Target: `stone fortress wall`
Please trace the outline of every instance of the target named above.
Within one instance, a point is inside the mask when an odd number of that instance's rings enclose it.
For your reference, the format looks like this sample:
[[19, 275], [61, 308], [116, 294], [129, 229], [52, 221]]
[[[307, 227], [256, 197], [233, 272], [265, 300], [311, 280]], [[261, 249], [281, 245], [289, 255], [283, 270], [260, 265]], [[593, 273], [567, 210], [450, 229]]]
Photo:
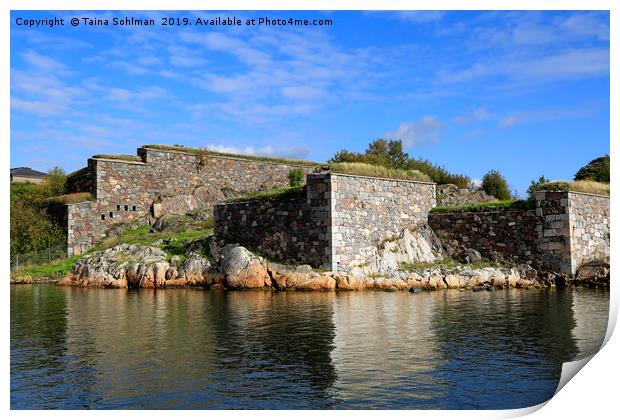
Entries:
[[[609, 197], [565, 191], [545, 191], [537, 193], [536, 210], [457, 213], [429, 213], [437, 203], [435, 183], [364, 177], [332, 173], [314, 173], [315, 167], [286, 162], [249, 159], [143, 147], [138, 149], [139, 161], [101, 158], [89, 158], [88, 166], [69, 179], [70, 192], [89, 191], [95, 200], [66, 205], [58, 210], [67, 234], [69, 255], [81, 254], [96, 245], [102, 238], [130, 224], [147, 224], [166, 214], [182, 214], [194, 209], [213, 209], [216, 235], [219, 239], [244, 245], [264, 253], [275, 260], [303, 263], [336, 271], [346, 272], [365, 263], [383, 242], [395, 239], [405, 229], [428, 223], [443, 241], [478, 250], [482, 255], [538, 265], [542, 268], [572, 274], [586, 261], [609, 257]], [[290, 170], [301, 168], [306, 175], [305, 195], [294, 199], [225, 203], [252, 192], [288, 185]]]
[[315, 168], [309, 166], [213, 155], [199, 155], [182, 151], [164, 150], [142, 147], [137, 150], [141, 161], [95, 158], [88, 159], [88, 167], [67, 182], [71, 192], [90, 192], [95, 200], [64, 206], [59, 216], [67, 233], [68, 255], [78, 255], [91, 248], [110, 232], [127, 223], [145, 224], [165, 214], [183, 214], [190, 210], [201, 208], [210, 209], [216, 203], [252, 192], [288, 185], [290, 170], [300, 168], [307, 174]]
[[375, 178], [328, 173], [307, 175], [305, 197], [294, 199], [259, 201], [215, 205], [214, 211], [215, 236], [225, 242], [239, 243], [262, 252], [274, 260], [303, 263], [336, 271], [348, 272], [352, 267], [362, 265], [377, 249], [377, 245], [386, 239], [396, 237], [406, 228], [426, 222], [427, 216], [435, 201], [435, 183]]

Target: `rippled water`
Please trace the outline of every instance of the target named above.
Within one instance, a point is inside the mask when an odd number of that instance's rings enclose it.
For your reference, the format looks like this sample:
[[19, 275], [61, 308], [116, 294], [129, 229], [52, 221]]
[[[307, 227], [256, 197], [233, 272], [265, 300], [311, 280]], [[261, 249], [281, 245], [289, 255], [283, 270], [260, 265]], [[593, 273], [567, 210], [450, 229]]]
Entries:
[[11, 408], [147, 408], [151, 409], [228, 408], [358, 408], [417, 409], [518, 408], [537, 404], [550, 398], [558, 384], [562, 363], [594, 353], [599, 349], [607, 327], [609, 291], [582, 289], [550, 290], [508, 290], [492, 292], [449, 291], [414, 294], [406, 292], [280, 292], [258, 291], [228, 292], [196, 290], [100, 290], [40, 286], [11, 286]]

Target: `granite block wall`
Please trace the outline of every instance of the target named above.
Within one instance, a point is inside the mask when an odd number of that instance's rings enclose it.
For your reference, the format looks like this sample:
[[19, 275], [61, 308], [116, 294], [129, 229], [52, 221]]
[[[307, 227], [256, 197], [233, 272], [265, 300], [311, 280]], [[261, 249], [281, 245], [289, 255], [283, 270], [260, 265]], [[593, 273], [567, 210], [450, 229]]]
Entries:
[[387, 239], [392, 239], [399, 236], [405, 228], [426, 222], [429, 211], [435, 206], [435, 183], [375, 178], [337, 174], [331, 174], [331, 178], [332, 260], [332, 269], [346, 272], [356, 266], [362, 266], [376, 253], [379, 245]]
[[499, 258], [535, 265], [539, 257], [537, 228], [538, 220], [535, 210], [511, 211], [434, 213], [429, 214], [428, 222], [431, 227], [444, 243], [456, 242], [459, 249], [472, 248], [480, 252], [482, 256], [491, 259]]
[[290, 170], [300, 168], [306, 173], [312, 172], [314, 167], [268, 161], [263, 161], [204, 154], [200, 156], [193, 153], [156, 149], [144, 147], [137, 150], [141, 161], [94, 158], [88, 159], [88, 167], [69, 180], [70, 192], [89, 191], [97, 200], [88, 206], [77, 207], [69, 205], [64, 209], [67, 220], [91, 220], [83, 229], [68, 233], [68, 254], [73, 255], [75, 251], [84, 252], [88, 246], [94, 246], [106, 233], [116, 229], [122, 224], [155, 219], [167, 214], [182, 214], [197, 208], [212, 209], [214, 204], [255, 191], [288, 185]]

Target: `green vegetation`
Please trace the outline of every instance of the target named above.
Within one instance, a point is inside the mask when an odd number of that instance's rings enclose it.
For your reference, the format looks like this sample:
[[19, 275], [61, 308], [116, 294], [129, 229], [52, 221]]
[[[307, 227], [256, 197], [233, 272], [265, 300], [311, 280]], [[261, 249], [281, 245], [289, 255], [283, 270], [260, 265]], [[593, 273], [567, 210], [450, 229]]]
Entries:
[[94, 201], [95, 199], [90, 192], [79, 192], [77, 193], [65, 194], [53, 197], [52, 197], [47, 201], [51, 204], [71, 204], [88, 201]]
[[433, 182], [432, 181], [429, 176], [417, 170], [410, 170], [399, 169], [359, 162], [341, 162], [337, 163], [330, 163], [328, 167], [332, 173], [337, 173], [373, 177], [419, 181]]
[[142, 158], [138, 156], [129, 155], [123, 154], [98, 154], [93, 156], [93, 158], [107, 159], [118, 160], [129, 161], [138, 162], [142, 162]]
[[298, 187], [280, 187], [269, 190], [259, 191], [248, 194], [228, 201], [230, 203], [238, 203], [250, 201], [264, 201], [276, 199], [280, 200], [285, 199], [301, 198], [305, 197], [305, 186], [300, 186]]
[[304, 181], [304, 175], [305, 175], [303, 170], [299, 168], [297, 168], [290, 171], [288, 176], [289, 180], [289, 185], [292, 187], [299, 187], [303, 185]]
[[543, 176], [540, 176], [538, 180], [536, 181], [532, 180], [530, 185], [528, 188], [527, 192], [528, 196], [528, 200], [532, 202], [535, 202], [535, 192], [538, 191], [542, 190], [543, 185], [551, 181], [547, 179]]
[[606, 183], [584, 180], [579, 181], [553, 181], [540, 185], [540, 190], [564, 190], [610, 196], [610, 184]]
[[483, 176], [482, 182], [481, 189], [488, 194], [493, 196], [499, 200], [508, 200], [512, 198], [506, 179], [502, 175], [498, 170], [492, 170]]
[[467, 188], [470, 182], [470, 178], [464, 175], [450, 173], [444, 168], [434, 164], [427, 160], [422, 160], [413, 158], [403, 151], [402, 140], [391, 140], [377, 139], [368, 145], [367, 150], [363, 153], [353, 152], [346, 150], [342, 150], [336, 153], [328, 162], [333, 163], [357, 162], [386, 167], [390, 169], [397, 169], [407, 171], [418, 171], [430, 177], [430, 180], [439, 184], [446, 184], [451, 183], [456, 185], [460, 188]]
[[203, 154], [215, 156], [231, 157], [236, 158], [241, 158], [250, 160], [272, 162], [297, 165], [312, 166], [318, 166], [323, 165], [323, 163], [300, 160], [296, 160], [281, 158], [265, 157], [217, 152], [206, 149], [194, 148], [177, 145], [173, 146], [165, 145], [146, 145], [143, 147], [152, 149], [161, 150], [176, 151], [194, 154]]
[[212, 221], [204, 221], [202, 229], [198, 228], [196, 230], [176, 232], [152, 232], [150, 226], [142, 226], [134, 229], [128, 230], [116, 236], [107, 238], [102, 241], [95, 247], [88, 251], [86, 255], [95, 252], [107, 249], [123, 243], [146, 246], [154, 245], [155, 242], [161, 241], [161, 247], [171, 255], [183, 255], [183, 247], [186, 243], [205, 238], [213, 234]]
[[606, 155], [590, 161], [586, 166], [579, 169], [579, 171], [575, 174], [574, 179], [576, 181], [585, 180], [609, 183], [610, 181], [610, 155]]
[[40, 184], [24, 183], [11, 184], [10, 189], [10, 255], [38, 252], [49, 247], [64, 246], [66, 242], [65, 234], [57, 222], [50, 214], [50, 199], [65, 193], [66, 176], [61, 168], [54, 168], [48, 174], [44, 181]]
[[528, 200], [503, 200], [501, 201], [497, 201], [485, 202], [461, 206], [450, 206], [436, 207], [430, 210], [431, 213], [450, 213], [473, 212], [505, 211], [526, 210], [535, 209], [534, 203]]
[[60, 259], [43, 264], [26, 266], [20, 269], [18, 275], [21, 276], [31, 276], [32, 278], [37, 280], [46, 279], [54, 280], [63, 278], [72, 268], [79, 256], [74, 256], [64, 259]]

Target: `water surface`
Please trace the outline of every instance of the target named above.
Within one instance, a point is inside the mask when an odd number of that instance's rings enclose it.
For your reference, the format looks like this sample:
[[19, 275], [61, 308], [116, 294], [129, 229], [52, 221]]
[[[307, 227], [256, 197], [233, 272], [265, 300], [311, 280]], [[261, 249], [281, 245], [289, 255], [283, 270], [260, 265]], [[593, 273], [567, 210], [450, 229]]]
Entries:
[[11, 409], [79, 408], [212, 409], [243, 408], [268, 409], [368, 409], [432, 409], [521, 408], [549, 400], [559, 381], [562, 363], [592, 354], [600, 347], [606, 330], [610, 292], [597, 289], [544, 289], [479, 292], [451, 290], [413, 294], [406, 292], [281, 292], [259, 291], [227, 292], [185, 289], [173, 290], [109, 290], [66, 288], [47, 285], [11, 285]]

